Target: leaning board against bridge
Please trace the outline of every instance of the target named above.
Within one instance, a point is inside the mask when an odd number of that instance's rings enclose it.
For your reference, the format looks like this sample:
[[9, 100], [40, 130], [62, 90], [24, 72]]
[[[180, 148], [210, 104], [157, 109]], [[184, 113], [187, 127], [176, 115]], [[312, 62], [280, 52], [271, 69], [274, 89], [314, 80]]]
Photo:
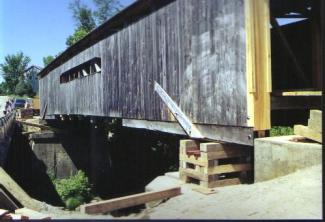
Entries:
[[202, 143], [192, 140], [180, 140], [180, 166], [179, 170], [180, 174], [180, 179], [188, 183], [196, 183], [203, 187], [208, 188], [239, 184], [247, 181], [247, 172], [251, 170], [250, 157], [250, 153], [251, 149], [245, 146], [227, 143]]

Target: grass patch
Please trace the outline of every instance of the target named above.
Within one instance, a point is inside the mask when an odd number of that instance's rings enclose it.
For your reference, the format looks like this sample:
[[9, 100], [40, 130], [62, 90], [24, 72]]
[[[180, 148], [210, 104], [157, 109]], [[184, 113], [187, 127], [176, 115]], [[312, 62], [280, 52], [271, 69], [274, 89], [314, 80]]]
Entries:
[[280, 126], [273, 126], [270, 130], [270, 136], [272, 137], [277, 136], [294, 135], [294, 131], [292, 127]]

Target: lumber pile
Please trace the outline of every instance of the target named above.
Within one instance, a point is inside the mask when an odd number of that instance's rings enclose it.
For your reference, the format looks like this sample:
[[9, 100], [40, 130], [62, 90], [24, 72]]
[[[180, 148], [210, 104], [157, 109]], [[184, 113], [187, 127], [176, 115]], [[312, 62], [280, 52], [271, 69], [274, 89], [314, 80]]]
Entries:
[[311, 110], [310, 113], [310, 117], [308, 120], [308, 126], [300, 125], [295, 125], [294, 128], [294, 133], [295, 135], [299, 135], [311, 140], [321, 143], [322, 143], [322, 111], [320, 110]]
[[17, 118], [24, 119], [33, 118], [34, 111], [32, 110], [34, 109], [28, 108], [21, 108], [19, 109], [18, 109], [16, 114], [17, 116]]
[[30, 132], [38, 132], [44, 130], [51, 130], [52, 128], [43, 124], [42, 124], [40, 119], [25, 119], [27, 120], [20, 119], [16, 119], [16, 123], [22, 124], [22, 125], [26, 126], [27, 130], [25, 131]]
[[15, 210], [15, 212], [14, 213], [8, 212], [10, 211], [4, 209], [0, 209], [0, 218], [1, 222], [3, 220], [49, 220], [52, 218], [44, 214], [25, 208], [20, 208], [22, 209]]
[[199, 143], [193, 140], [180, 140], [180, 166], [179, 171], [181, 180], [187, 183], [193, 183], [205, 188], [212, 188], [243, 183], [247, 181], [247, 172], [251, 170], [251, 165], [248, 160], [250, 149], [244, 146], [226, 143]]
[[125, 196], [126, 197], [115, 198], [108, 200], [82, 205], [81, 204], [80, 209], [82, 213], [91, 214], [101, 214], [110, 212], [116, 210], [135, 206], [158, 200], [162, 200], [177, 196], [181, 194], [181, 190], [180, 187], [175, 187], [171, 188], [158, 191], [146, 192], [133, 195]]

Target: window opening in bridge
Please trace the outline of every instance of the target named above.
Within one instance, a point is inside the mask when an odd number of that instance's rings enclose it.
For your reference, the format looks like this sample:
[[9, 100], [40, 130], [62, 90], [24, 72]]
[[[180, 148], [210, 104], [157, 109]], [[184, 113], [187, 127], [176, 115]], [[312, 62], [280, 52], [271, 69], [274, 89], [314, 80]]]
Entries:
[[60, 75], [60, 84], [67, 83], [73, 80], [78, 79], [92, 75], [99, 73], [101, 73], [101, 59], [98, 57], [96, 57], [71, 69], [65, 72]]

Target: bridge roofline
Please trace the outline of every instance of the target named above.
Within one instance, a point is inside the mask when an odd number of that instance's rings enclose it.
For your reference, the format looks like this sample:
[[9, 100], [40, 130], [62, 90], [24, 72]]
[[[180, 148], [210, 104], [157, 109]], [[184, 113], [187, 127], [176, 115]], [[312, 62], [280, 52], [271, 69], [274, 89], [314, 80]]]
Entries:
[[135, 22], [144, 16], [149, 14], [170, 3], [176, 0], [166, 0], [162, 1], [150, 0], [139, 0], [124, 9], [120, 12], [92, 31], [78, 42], [68, 48], [56, 58], [38, 74], [41, 78], [45, 76], [54, 69], [82, 51], [100, 41], [117, 32], [126, 26]]

